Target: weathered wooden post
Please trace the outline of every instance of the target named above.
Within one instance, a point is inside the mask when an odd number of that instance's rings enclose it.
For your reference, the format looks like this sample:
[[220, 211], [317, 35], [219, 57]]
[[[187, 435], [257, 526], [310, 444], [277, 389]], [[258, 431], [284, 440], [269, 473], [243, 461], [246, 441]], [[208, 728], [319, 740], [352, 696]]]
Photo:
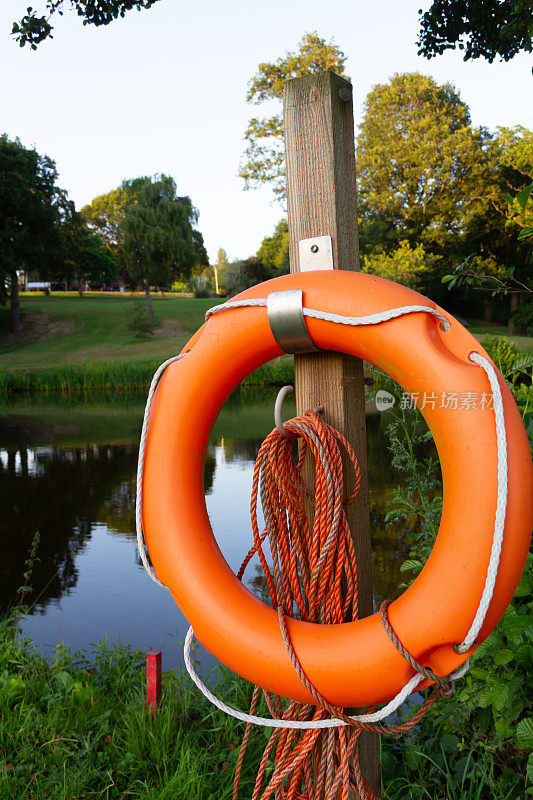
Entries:
[[[289, 240], [291, 271], [318, 268], [359, 270], [352, 84], [335, 74], [329, 72], [291, 80], [285, 84], [284, 111]], [[335, 353], [295, 355], [296, 398], [298, 414], [321, 404], [324, 408], [323, 419], [340, 431], [349, 440], [359, 459], [362, 481], [358, 497], [348, 510], [348, 520], [354, 539], [358, 562], [359, 604], [361, 617], [373, 612], [370, 528], [363, 365], [359, 359]], [[363, 775], [375, 792], [380, 791], [379, 736], [364, 731], [360, 738], [360, 756]], [[328, 238], [315, 241], [319, 237], [331, 237], [331, 248]]]

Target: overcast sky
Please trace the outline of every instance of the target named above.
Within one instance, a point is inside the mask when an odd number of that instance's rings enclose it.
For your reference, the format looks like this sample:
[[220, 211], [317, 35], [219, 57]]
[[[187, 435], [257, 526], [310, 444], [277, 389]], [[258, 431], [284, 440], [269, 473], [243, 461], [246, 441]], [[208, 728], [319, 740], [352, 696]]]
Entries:
[[[245, 0], [198, 0], [194, 3], [177, 0], [160, 0], [149, 11], [133, 12], [104, 28], [84, 27], [73, 12], [55, 20], [55, 36], [34, 52], [18, 46], [10, 35], [12, 21], [23, 16], [29, 0], [2, 0], [0, 10], [0, 130], [56, 160], [62, 186], [79, 207], [128, 178], [161, 172], [175, 176], [180, 194], [188, 194], [201, 213], [199, 223], [212, 262], [220, 246], [225, 248], [230, 258], [254, 255], [264, 235], [270, 234], [283, 212], [268, 189], [245, 192], [237, 171], [244, 147], [242, 139], [248, 118], [258, 110], [245, 102], [246, 87], [259, 62], [273, 60], [295, 48], [304, 33], [314, 31], [335, 42], [347, 55], [346, 69], [355, 86], [356, 124], [360, 119], [363, 100], [373, 84], [385, 82], [393, 73], [417, 70], [441, 82], [452, 81], [470, 108], [474, 125], [496, 126], [522, 124], [533, 129], [532, 58], [522, 54], [508, 63], [464, 62], [456, 52], [428, 61], [417, 56], [418, 8], [427, 8], [431, 0], [296, 0], [270, 0], [262, 5]], [[46, 0], [33, 0], [33, 6], [40, 11]]]

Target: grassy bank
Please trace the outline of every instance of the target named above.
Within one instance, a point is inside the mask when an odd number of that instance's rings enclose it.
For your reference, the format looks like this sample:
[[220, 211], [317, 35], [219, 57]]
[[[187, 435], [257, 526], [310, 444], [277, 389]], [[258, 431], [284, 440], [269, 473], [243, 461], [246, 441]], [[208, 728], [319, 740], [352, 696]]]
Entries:
[[[126, 295], [87, 294], [82, 299], [78, 295], [59, 293], [49, 295], [27, 295], [21, 297], [22, 332], [16, 337], [9, 333], [9, 310], [0, 308], [0, 397], [8, 397], [18, 393], [36, 394], [106, 391], [145, 391], [157, 366], [166, 359], [179, 352], [188, 339], [203, 323], [206, 310], [216, 302], [212, 299], [199, 299], [174, 296], [154, 296], [153, 302], [158, 324], [152, 337], [139, 340], [129, 328], [132, 317], [143, 307], [143, 298]], [[291, 359], [280, 359], [260, 368], [245, 382], [249, 385], [283, 384], [294, 380]], [[505, 329], [479, 323], [470, 329], [482, 342], [487, 335], [505, 335]], [[533, 337], [511, 337], [521, 352], [533, 349]]]
[[[77, 800], [88, 797], [100, 797], [109, 800], [132, 798], [151, 800], [217, 800], [231, 797], [232, 773], [242, 726], [216, 713], [197, 696], [184, 676], [171, 671], [165, 674], [162, 708], [153, 720], [145, 713], [144, 656], [123, 646], [111, 647], [104, 642], [91, 649], [89, 661], [83, 653], [72, 654], [66, 649], [58, 650], [51, 664], [32, 649], [30, 643], [16, 641], [4, 623], [0, 646], [0, 704], [2, 719], [0, 734], [0, 795], [3, 800]], [[224, 680], [221, 690], [228, 701], [247, 706], [250, 690], [241, 682]], [[244, 773], [243, 796], [251, 794], [253, 769], [249, 761]]]
[[[231, 800], [233, 773], [244, 726], [213, 708], [196, 690], [186, 675], [173, 671], [165, 672], [161, 708], [153, 720], [145, 711], [144, 655], [125, 646], [112, 646], [104, 641], [92, 647], [90, 653], [72, 653], [65, 647], [58, 649], [50, 662], [40, 655], [29, 640], [18, 640], [15, 628], [5, 620], [0, 626], [0, 795], [4, 800], [76, 800], [97, 796], [109, 800]], [[453, 736], [441, 732], [436, 717], [430, 714], [414, 736], [382, 741], [383, 800], [418, 800], [438, 797], [453, 800], [499, 800], [523, 797], [523, 778], [517, 775], [514, 790], [506, 780], [505, 789], [499, 784], [497, 755], [488, 751], [478, 760], [460, 730]], [[249, 798], [266, 738], [263, 729], [254, 730], [244, 764], [240, 798]], [[244, 710], [249, 705], [251, 686], [223, 670], [217, 692], [228, 703]]]
[[125, 295], [86, 295], [82, 297], [60, 294], [21, 297], [22, 327], [20, 335], [15, 337], [9, 333], [9, 309], [0, 309], [0, 368], [11, 371], [28, 370], [44, 370], [59, 365], [76, 365], [89, 363], [162, 361], [180, 351], [188, 339], [203, 323], [206, 310], [217, 302], [212, 299], [196, 299], [171, 296], [154, 296], [153, 305], [158, 324], [153, 337], [143, 340], [136, 338], [129, 327], [136, 308], [144, 308], [142, 298]]
[[[120, 361], [90, 362], [78, 364], [65, 364], [60, 366], [37, 369], [19, 370], [0, 369], [0, 398], [22, 393], [34, 395], [104, 392], [112, 393], [145, 392], [148, 388], [155, 372], [161, 361], [157, 360], [129, 361]], [[291, 359], [281, 358], [259, 368], [243, 381], [243, 386], [261, 386], [291, 382], [294, 378], [294, 367]]]
[[[2, 308], [0, 316], [0, 398], [20, 393], [37, 394], [146, 391], [157, 367], [162, 361], [179, 352], [191, 335], [203, 324], [206, 310], [214, 304], [215, 300], [174, 297], [154, 297], [153, 302], [158, 324], [152, 337], [140, 340], [127, 328], [131, 317], [142, 298], [117, 295], [76, 296], [78, 295], [28, 296], [22, 297], [23, 330], [17, 339], [8, 333], [8, 311]], [[292, 360], [281, 359], [259, 369], [245, 381], [249, 385], [263, 385], [287, 382], [293, 378]]]

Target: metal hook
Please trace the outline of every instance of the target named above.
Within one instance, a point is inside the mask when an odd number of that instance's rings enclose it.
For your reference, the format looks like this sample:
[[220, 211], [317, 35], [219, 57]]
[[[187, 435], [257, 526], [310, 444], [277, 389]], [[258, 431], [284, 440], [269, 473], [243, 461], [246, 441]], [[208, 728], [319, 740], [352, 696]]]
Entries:
[[[294, 390], [291, 385], [286, 385], [280, 389], [276, 398], [274, 412], [274, 416], [275, 426], [281, 436], [288, 439], [289, 435], [283, 424], [281, 416], [283, 402], [287, 394], [292, 393]], [[315, 413], [319, 414], [323, 412], [324, 410], [323, 406], [319, 406], [313, 409]]]
[[276, 398], [274, 412], [274, 416], [275, 426], [280, 435], [285, 438], [290, 437], [283, 424], [281, 415], [283, 402], [286, 395], [295, 391], [291, 385], [286, 385], [280, 389]]

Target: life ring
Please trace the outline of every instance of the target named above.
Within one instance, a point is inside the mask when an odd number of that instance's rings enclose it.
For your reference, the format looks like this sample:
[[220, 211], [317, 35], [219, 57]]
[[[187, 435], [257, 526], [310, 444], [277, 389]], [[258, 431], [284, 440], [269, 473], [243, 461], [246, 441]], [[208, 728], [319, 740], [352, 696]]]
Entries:
[[[154, 395], [148, 424], [144, 462], [142, 524], [153, 567], [193, 627], [197, 638], [215, 657], [248, 680], [268, 690], [302, 702], [314, 702], [292, 668], [281, 638], [277, 614], [239, 582], [223, 557], [212, 532], [204, 501], [203, 464], [211, 428], [227, 396], [253, 370], [282, 353], [271, 332], [265, 307], [244, 307], [215, 314], [192, 338], [182, 352], [188, 355], [167, 368]], [[532, 492], [533, 474], [526, 434], [516, 404], [503, 378], [498, 373], [507, 432], [508, 484], [506, 521], [500, 562], [492, 599], [475, 645], [462, 654], [454, 649], [469, 630], [483, 590], [490, 555], [497, 491], [495, 413], [488, 407], [441, 408], [440, 402], [426, 404], [422, 411], [436, 442], [442, 470], [444, 499], [440, 529], [430, 557], [417, 579], [388, 609], [390, 622], [405, 647], [421, 664], [431, 667], [437, 675], [446, 675], [457, 669], [494, 628], [514, 594], [527, 554], [533, 516]], [[429, 313], [414, 313], [369, 326], [352, 327], [306, 316], [308, 332], [317, 347], [362, 357], [388, 373], [407, 392], [439, 398], [443, 393], [456, 392], [458, 397], [489, 395], [488, 375], [468, 358], [473, 351], [488, 357], [476, 339], [451, 316], [423, 296], [407, 288], [373, 276], [345, 271], [323, 271], [288, 275], [255, 286], [234, 299], [246, 301], [265, 297], [271, 292], [300, 288], [306, 307], [348, 316], [367, 315], [398, 307], [418, 305], [438, 311], [451, 323], [446, 333]], [[375, 705], [393, 698], [414, 673], [393, 645], [376, 613], [368, 618], [338, 625], [320, 625], [288, 620], [291, 641], [310, 680], [330, 702], [345, 707]]]

